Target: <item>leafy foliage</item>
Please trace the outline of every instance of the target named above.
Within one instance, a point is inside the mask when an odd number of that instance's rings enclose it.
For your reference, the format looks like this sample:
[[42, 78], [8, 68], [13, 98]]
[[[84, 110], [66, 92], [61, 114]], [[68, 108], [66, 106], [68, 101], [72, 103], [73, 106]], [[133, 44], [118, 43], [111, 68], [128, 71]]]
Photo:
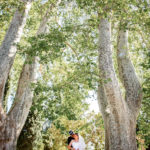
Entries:
[[[38, 78], [38, 82], [34, 84], [35, 88], [33, 104], [27, 120], [18, 142], [18, 149], [24, 150], [22, 148], [28, 146], [28, 149], [42, 149], [45, 147], [48, 149], [65, 149], [65, 143], [67, 136], [68, 129], [77, 130], [85, 139], [86, 143], [91, 143], [95, 149], [103, 149], [104, 143], [103, 123], [100, 115], [90, 114], [86, 118], [84, 113], [88, 108], [86, 100], [89, 96], [88, 92], [92, 90], [97, 91], [97, 85], [99, 81], [98, 62], [98, 45], [99, 40], [98, 33], [98, 29], [100, 17], [106, 17], [110, 19], [112, 23], [112, 30], [113, 34], [112, 43], [114, 52], [116, 48], [117, 27], [121, 22], [122, 28], [127, 28], [129, 31], [129, 42], [130, 56], [134, 64], [136, 70], [143, 84], [143, 91], [144, 95], [141, 112], [138, 121], [138, 129], [137, 133], [141, 138], [145, 140], [145, 145], [150, 145], [149, 141], [150, 133], [149, 125], [150, 115], [149, 107], [150, 103], [149, 95], [150, 91], [149, 74], [150, 62], [149, 55], [150, 43], [149, 39], [150, 33], [149, 5], [148, 1], [124, 0], [115, 1], [115, 0], [78, 0], [74, 1], [66, 0], [62, 1], [59, 6], [55, 6], [56, 0], [50, 0], [46, 1], [36, 0], [33, 3], [24, 31], [24, 35], [18, 45], [18, 49], [15, 61], [12, 69], [10, 73], [10, 82], [9, 91], [7, 94], [8, 99], [13, 101], [17, 87], [19, 77], [26, 54], [31, 57], [38, 56], [39, 60], [39, 66], [37, 74]], [[14, 13], [17, 9], [22, 10], [23, 4], [20, 0], [14, 1], [10, 0], [6, 1], [2, 0], [0, 3], [0, 29], [0, 41], [2, 41], [9, 25], [11, 19]], [[49, 12], [50, 19], [47, 24], [48, 28], [48, 32], [37, 36], [36, 33], [39, 27], [41, 21], [46, 11], [50, 6], [55, 8]], [[48, 130], [42, 128], [48, 121]], [[100, 118], [97, 124], [97, 118]], [[115, 62], [115, 69], [117, 66]]]

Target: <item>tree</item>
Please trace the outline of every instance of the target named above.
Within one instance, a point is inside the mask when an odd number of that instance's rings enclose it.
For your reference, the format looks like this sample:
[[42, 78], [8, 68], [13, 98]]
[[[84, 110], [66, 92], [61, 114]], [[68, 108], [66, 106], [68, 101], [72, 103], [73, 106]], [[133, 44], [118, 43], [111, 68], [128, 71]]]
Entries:
[[[102, 115], [104, 120], [105, 130], [105, 150], [126, 149], [137, 149], [136, 138], [136, 121], [141, 105], [142, 95], [142, 91], [141, 86], [136, 75], [135, 71], [128, 54], [128, 38], [127, 29], [131, 32], [137, 28], [141, 25], [140, 20], [140, 12], [146, 12], [147, 8], [147, 2], [138, 7], [139, 2], [133, 1], [91, 1], [92, 0], [87, 1], [81, 0], [83, 1], [77, 1], [80, 7], [86, 11], [89, 15], [93, 12], [97, 13], [98, 18], [97, 18], [99, 29], [99, 68], [100, 80], [98, 90], [98, 97]], [[112, 47], [117, 49], [117, 58], [112, 52]], [[114, 35], [118, 30], [119, 27], [118, 42], [113, 38], [117, 37]], [[122, 81], [123, 88], [125, 92], [123, 93], [119, 80]], [[115, 27], [115, 33], [111, 36], [111, 28], [114, 30]], [[116, 67], [116, 57], [118, 67]], [[144, 14], [143, 19], [147, 18]], [[112, 27], [110, 26], [112, 21]], [[118, 80], [117, 76], [120, 76]], [[92, 21], [95, 22], [94, 18]], [[137, 12], [134, 17], [135, 12]], [[115, 63], [113, 62], [115, 59]]]
[[[12, 107], [8, 114], [3, 114], [4, 112], [2, 109], [1, 112], [3, 121], [1, 126], [2, 128], [0, 134], [1, 132], [1, 139], [2, 137], [1, 144], [1, 148], [4, 149], [16, 149], [17, 141], [18, 138], [23, 127], [29, 112], [31, 105], [32, 105], [33, 91], [31, 84], [35, 82], [36, 80], [36, 73], [35, 75], [37, 68], [37, 60], [36, 56], [33, 57], [29, 55], [26, 55], [26, 59], [23, 66], [18, 83], [18, 86], [14, 102]], [[7, 64], [9, 68], [6, 67], [2, 68], [6, 70], [6, 71], [4, 75], [4, 82], [6, 79], [14, 59], [16, 51], [16, 45], [12, 47], [12, 44], [17, 44], [19, 41], [21, 37], [22, 32], [20, 32], [20, 28], [25, 25], [25, 20], [27, 16], [26, 14], [20, 14], [17, 10], [11, 25], [9, 29], [13, 29], [14, 31], [10, 31], [7, 33], [2, 45], [2, 50], [3, 54], [1, 56], [5, 54], [6, 58], [4, 56], [5, 60], [5, 61], [2, 61], [2, 65], [6, 61], [8, 61], [8, 64], [6, 62], [5, 67]], [[37, 32], [37, 36], [45, 32], [46, 30], [47, 22], [49, 18], [49, 13], [50, 9], [55, 5], [52, 4], [47, 11], [41, 22], [41, 24]], [[7, 40], [11, 43], [7, 43], [9, 47], [6, 47], [6, 44]], [[16, 20], [17, 17], [18, 19], [18, 15], [20, 16], [19, 20]], [[15, 25], [14, 22], [17, 24], [14, 28], [13, 27], [11, 27]], [[17, 35], [11, 35], [11, 33], [15, 33]], [[27, 13], [29, 8], [24, 12]], [[10, 58], [10, 52], [12, 56]], [[24, 16], [23, 19], [22, 17], [21, 19], [22, 15]], [[6, 56], [7, 52], [8, 50], [8, 56], [7, 54]], [[3, 93], [3, 88], [1, 92]]]
[[117, 56], [118, 64], [119, 76], [125, 88], [125, 101], [123, 97], [122, 97], [118, 81], [114, 70], [112, 58], [111, 41], [111, 27], [110, 23], [107, 18], [101, 18], [100, 22], [99, 33], [100, 37], [99, 60], [100, 76], [103, 80], [107, 80], [107, 83], [102, 83], [99, 87], [99, 95], [103, 94], [104, 96], [99, 98], [100, 103], [102, 108], [101, 111], [103, 115], [105, 126], [105, 149], [108, 150], [122, 149], [123, 150], [128, 149], [135, 150], [137, 149], [136, 138], [136, 121], [137, 117], [140, 107], [142, 96], [141, 87], [136, 75], [132, 64], [128, 56], [128, 48], [127, 43], [128, 39], [127, 32], [122, 29], [119, 31], [118, 38]]
[[10, 116], [6, 114], [3, 109], [3, 100], [4, 90], [6, 82], [8, 76], [15, 57], [16, 51], [16, 45], [20, 40], [21, 37], [23, 33], [23, 29], [25, 25], [29, 10], [30, 10], [31, 6], [31, 0], [24, 0], [26, 1], [22, 1], [22, 6], [25, 5], [21, 10], [17, 9], [12, 19], [11, 23], [4, 39], [0, 48], [0, 122], [1, 120], [0, 129], [0, 148], [3, 149], [10, 149], [10, 147], [14, 148], [14, 143], [15, 135], [14, 130], [9, 130], [12, 128], [14, 129], [16, 127], [10, 118]]

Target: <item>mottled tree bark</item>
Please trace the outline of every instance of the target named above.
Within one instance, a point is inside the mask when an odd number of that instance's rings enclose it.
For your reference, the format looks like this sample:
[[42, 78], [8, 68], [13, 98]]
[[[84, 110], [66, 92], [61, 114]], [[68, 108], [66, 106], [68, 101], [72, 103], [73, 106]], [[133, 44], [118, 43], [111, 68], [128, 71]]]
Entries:
[[16, 45], [20, 40], [23, 33], [23, 30], [26, 23], [26, 18], [27, 20], [28, 13], [31, 7], [31, 0], [23, 0], [23, 1], [25, 4], [24, 10], [19, 11], [19, 10], [16, 11], [14, 15], [8, 30], [0, 48], [0, 104], [2, 104], [3, 97], [5, 84], [11, 67], [13, 63], [15, 57], [16, 51]]
[[10, 84], [10, 77], [8, 76], [5, 86], [4, 94], [3, 103], [2, 103], [4, 111], [7, 112], [7, 100], [8, 102], [7, 96], [9, 92]]
[[118, 64], [119, 76], [122, 83], [125, 89], [125, 99], [127, 103], [128, 106], [133, 113], [134, 111], [135, 117], [138, 115], [139, 109], [141, 105], [142, 94], [141, 93], [141, 87], [135, 72], [134, 68], [130, 59], [129, 60], [128, 51], [128, 32], [123, 30], [124, 29], [120, 29], [118, 37], [118, 41], [117, 56]]
[[[5, 119], [3, 119], [2, 129], [0, 133], [2, 135], [0, 138], [0, 150], [2, 149], [9, 150], [16, 150], [17, 142], [17, 140], [24, 125], [29, 112], [30, 108], [32, 104], [33, 92], [33, 90], [31, 86], [31, 83], [36, 82], [36, 77], [35, 73], [37, 69], [37, 57], [33, 57], [32, 59], [32, 63], [30, 65], [28, 62], [29, 58], [30, 59], [28, 55], [27, 57], [22, 70], [19, 81], [14, 103], [11, 109], [7, 115], [7, 117], [5, 113]], [[43, 19], [37, 32], [37, 35], [41, 34], [46, 32], [48, 19], [49, 19], [49, 13], [51, 9], [53, 6], [53, 4], [52, 4], [47, 11]]]
[[3, 139], [2, 143], [0, 143], [0, 147], [3, 149], [8, 150], [16, 150], [16, 146], [18, 137], [20, 133], [26, 119], [30, 108], [32, 104], [33, 90], [31, 87], [31, 82], [32, 84], [35, 80], [36, 62], [35, 57], [32, 62], [32, 64], [28, 64], [28, 62], [25, 62], [25, 63], [22, 70], [19, 81], [16, 95], [15, 99], [15, 103], [11, 110], [7, 115], [6, 120], [3, 125], [4, 127], [3, 133], [3, 137], [0, 138]]
[[37, 62], [36, 57], [34, 57], [32, 61], [32, 64], [28, 64], [28, 59], [25, 63], [22, 70], [19, 81], [16, 95], [15, 100], [15, 101], [12, 108], [9, 113], [8, 116], [11, 120], [15, 120], [16, 125], [16, 137], [18, 140], [18, 137], [22, 129], [29, 112], [30, 108], [32, 104], [33, 93], [34, 89], [32, 88], [31, 83], [35, 83], [36, 82], [36, 78]]
[[[20, 40], [21, 37], [23, 33], [23, 29], [25, 25], [29, 10], [30, 10], [31, 4], [31, 0], [23, 0], [24, 4], [24, 9], [20, 11], [18, 10], [16, 11], [10, 24], [9, 28], [3, 41], [0, 48], [0, 150], [2, 149], [2, 150], [4, 149], [3, 144], [3, 143], [7, 143], [6, 149], [11, 149], [13, 150], [13, 144], [16, 142], [14, 137], [14, 130], [10, 130], [11, 128], [15, 128], [15, 125], [13, 120], [10, 122], [5, 113], [3, 107], [3, 102], [4, 90], [7, 78], [9, 74], [9, 72], [14, 60], [16, 52], [16, 45]], [[8, 131], [8, 132], [5, 131], [9, 130]]]
[[109, 131], [108, 133], [109, 125], [108, 118], [109, 112], [109, 108], [107, 108], [108, 105], [104, 89], [103, 83], [101, 81], [100, 84], [98, 86], [98, 102], [99, 104], [100, 112], [102, 112], [102, 116], [104, 120], [105, 135], [105, 143], [108, 143], [106, 144], [105, 145], [105, 149], [109, 150], [107, 149], [109, 149]]
[[31, 82], [32, 84], [35, 80], [36, 62], [35, 58], [34, 57], [32, 64], [25, 63], [22, 70], [19, 81], [16, 95], [15, 100], [14, 107], [11, 108], [11, 110], [7, 116], [5, 116], [5, 119], [1, 127], [4, 130], [1, 130], [0, 145], [0, 149], [10, 150], [16, 150], [16, 146], [18, 137], [24, 124], [28, 114], [30, 108], [32, 104], [33, 90], [31, 87]]
[[[126, 96], [125, 101], [122, 96], [117, 77], [114, 69], [112, 57], [111, 40], [111, 24], [107, 19], [101, 18], [99, 30], [100, 40], [99, 59], [100, 78], [108, 82], [105, 83], [101, 82], [99, 86], [98, 94], [98, 98], [101, 108], [101, 112], [104, 120], [105, 130], [105, 150], [126, 150], [128, 149], [133, 150], [137, 150], [136, 139], [136, 120], [142, 97], [141, 88], [130, 60], [127, 55], [127, 46], [126, 48], [127, 41], [126, 32], [119, 31], [118, 46], [118, 52], [117, 56], [118, 60], [119, 72], [120, 77], [126, 90]], [[122, 59], [122, 52], [127, 60]]]

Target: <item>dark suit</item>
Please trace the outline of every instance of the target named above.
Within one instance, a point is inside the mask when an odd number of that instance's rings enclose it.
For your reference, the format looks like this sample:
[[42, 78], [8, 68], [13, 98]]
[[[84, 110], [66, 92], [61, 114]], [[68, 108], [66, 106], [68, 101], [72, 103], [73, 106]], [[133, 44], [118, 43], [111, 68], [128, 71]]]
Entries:
[[[69, 145], [72, 140], [74, 140], [74, 138], [70, 136], [69, 138], [68, 136], [67, 144]], [[71, 146], [72, 148], [72, 145]]]

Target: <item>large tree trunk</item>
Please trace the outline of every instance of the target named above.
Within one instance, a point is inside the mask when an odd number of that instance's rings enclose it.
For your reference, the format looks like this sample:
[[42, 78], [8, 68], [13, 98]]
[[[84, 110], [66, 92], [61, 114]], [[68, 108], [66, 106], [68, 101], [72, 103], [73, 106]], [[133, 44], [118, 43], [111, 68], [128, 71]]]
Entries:
[[[19, 11], [19, 10], [16, 11], [11, 22], [10, 26], [2, 43], [0, 49], [0, 150], [2, 149], [2, 150], [4, 149], [3, 144], [4, 143], [8, 143], [7, 148], [8, 149], [13, 149], [14, 145], [13, 147], [11, 143], [15, 143], [14, 140], [14, 130], [9, 130], [13, 127], [14, 129], [14, 121], [9, 122], [9, 118], [7, 118], [7, 116], [3, 108], [3, 104], [4, 89], [7, 78], [9, 74], [9, 72], [14, 60], [16, 52], [16, 44], [19, 42], [23, 32], [23, 29], [25, 25], [29, 10], [30, 10], [31, 6], [31, 0], [23, 0], [23, 1], [25, 4], [24, 10]], [[11, 145], [10, 147], [8, 146]], [[10, 148], [11, 146], [12, 148]]]
[[2, 105], [4, 90], [5, 85], [7, 78], [9, 74], [9, 72], [14, 60], [16, 52], [16, 44], [20, 41], [21, 35], [22, 37], [24, 27], [26, 23], [26, 18], [27, 20], [28, 13], [31, 7], [31, 0], [22, 0], [25, 4], [24, 10], [19, 11], [19, 10], [16, 11], [14, 15], [8, 30], [0, 48], [0, 105]]
[[4, 123], [3, 121], [3, 126], [0, 126], [4, 129], [2, 130], [1, 131], [1, 136], [2, 134], [0, 141], [0, 149], [10, 150], [16, 150], [17, 138], [18, 140], [19, 135], [27, 117], [29, 110], [32, 104], [33, 90], [31, 87], [31, 82], [32, 84], [35, 80], [36, 63], [36, 59], [34, 58], [32, 62], [32, 64], [28, 64], [28, 62], [25, 62], [25, 63], [22, 70], [19, 81], [16, 95], [15, 100], [15, 102], [11, 110], [7, 115], [7, 116]]
[[[34, 91], [31, 87], [31, 83], [36, 82], [36, 77], [35, 73], [37, 69], [37, 57], [33, 57], [32, 59], [32, 63], [30, 64], [29, 65], [28, 61], [30, 58], [28, 55], [27, 57], [22, 70], [18, 84], [17, 93], [16, 91], [15, 101], [11, 109], [7, 115], [7, 117], [5, 114], [5, 119], [3, 119], [3, 121], [2, 126], [1, 124], [2, 129], [0, 129], [0, 135], [1, 133], [0, 142], [0, 150], [16, 150], [17, 142], [17, 140], [25, 123], [27, 117], [31, 106], [32, 105], [33, 91]], [[43, 19], [37, 32], [37, 35], [41, 34], [46, 32], [47, 24], [49, 17], [49, 13], [51, 9], [54, 5], [52, 4], [47, 11]]]
[[[99, 32], [100, 36], [99, 60], [100, 77], [108, 83], [101, 82], [99, 86], [98, 92], [98, 96], [99, 104], [101, 108], [101, 112], [104, 120], [105, 132], [105, 149], [108, 150], [137, 150], [136, 137], [136, 120], [139, 108], [140, 108], [141, 94], [141, 88], [136, 76], [131, 62], [128, 64], [119, 59], [118, 61], [119, 71], [121, 70], [120, 77], [125, 84], [124, 86], [126, 91], [126, 96], [125, 101], [123, 97], [122, 97], [118, 81], [114, 68], [112, 59], [111, 38], [111, 25], [107, 19], [102, 18], [100, 22]], [[119, 32], [118, 45], [118, 56], [120, 56], [119, 52], [126, 46], [127, 40], [121, 39], [127, 35], [123, 32]], [[126, 53], [124, 57], [128, 58], [129, 63], [129, 59]], [[120, 70], [120, 65], [121, 63], [121, 68], [125, 69]], [[122, 75], [127, 74], [126, 78]], [[128, 90], [132, 90], [132, 92]], [[121, 33], [121, 38], [120, 36]]]
[[16, 145], [17, 141], [16, 141], [15, 126], [15, 121], [13, 120], [8, 119], [10, 118], [6, 118], [4, 123], [6, 124], [3, 126], [3, 133], [1, 131], [1, 134], [3, 134], [1, 138], [0, 136], [1, 139], [0, 140], [0, 150], [16, 150]]

